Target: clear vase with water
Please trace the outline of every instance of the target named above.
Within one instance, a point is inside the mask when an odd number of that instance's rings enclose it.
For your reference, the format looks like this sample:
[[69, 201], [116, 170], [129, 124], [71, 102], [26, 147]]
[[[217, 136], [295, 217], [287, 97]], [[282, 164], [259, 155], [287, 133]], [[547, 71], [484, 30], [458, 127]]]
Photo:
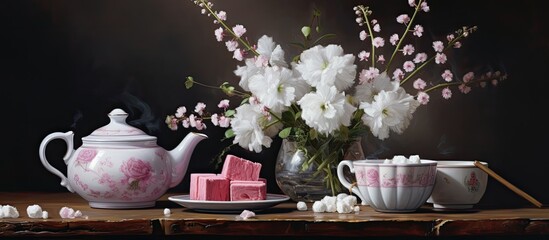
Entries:
[[[275, 176], [277, 184], [282, 192], [294, 201], [314, 202], [321, 199], [326, 196], [330, 196], [334, 195], [332, 188], [329, 187], [324, 180], [328, 174], [323, 172], [316, 175], [318, 165], [314, 164], [303, 170], [303, 162], [307, 161], [307, 156], [303, 151], [299, 149], [296, 142], [284, 139], [277, 156], [275, 170]], [[342, 159], [353, 160], [364, 159], [364, 155], [360, 141], [354, 141], [340, 158]], [[331, 174], [337, 179], [336, 171], [337, 165], [332, 168]], [[340, 184], [339, 192], [347, 192]], [[350, 176], [353, 174], [347, 174]]]

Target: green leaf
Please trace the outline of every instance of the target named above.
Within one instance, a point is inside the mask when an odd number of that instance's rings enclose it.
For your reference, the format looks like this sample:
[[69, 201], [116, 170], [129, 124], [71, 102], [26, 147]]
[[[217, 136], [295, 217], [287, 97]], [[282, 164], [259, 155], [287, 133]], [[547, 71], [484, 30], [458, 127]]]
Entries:
[[293, 125], [294, 121], [294, 117], [293, 112], [289, 111], [285, 111], [283, 112], [282, 113], [282, 117], [281, 115], [282, 121], [285, 123], [289, 123], [287, 124]]
[[231, 129], [227, 129], [225, 132], [225, 138], [231, 138], [235, 136], [234, 131]]
[[280, 138], [284, 139], [288, 137], [290, 135], [292, 128], [293, 127], [288, 127], [286, 128], [285, 128], [278, 133], [280, 134], [278, 134]]
[[192, 76], [187, 76], [189, 77], [186, 77], [185, 85], [186, 89], [190, 89], [193, 86], [194, 80]]
[[225, 112], [225, 116], [228, 117], [233, 116], [236, 112], [237, 111], [230, 109], [232, 110], [228, 110]]
[[242, 99], [241, 103], [239, 104], [242, 105], [246, 103], [248, 103], [249, 99], [247, 96], [246, 98]]
[[307, 40], [308, 38], [309, 37], [311, 32], [311, 28], [308, 26], [303, 26], [301, 29], [301, 31], [303, 35]]
[[296, 113], [294, 119], [295, 120], [296, 120], [300, 118], [302, 114], [302, 111], [300, 111]]

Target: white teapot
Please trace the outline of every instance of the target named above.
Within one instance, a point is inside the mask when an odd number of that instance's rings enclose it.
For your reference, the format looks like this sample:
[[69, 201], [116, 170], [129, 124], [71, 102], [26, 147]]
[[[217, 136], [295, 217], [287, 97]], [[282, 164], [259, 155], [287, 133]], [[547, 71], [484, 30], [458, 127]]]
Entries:
[[[73, 131], [51, 133], [43, 139], [39, 149], [40, 160], [46, 169], [61, 178], [61, 185], [65, 187], [71, 192], [75, 192], [88, 201], [90, 206], [94, 208], [107, 208], [116, 209], [153, 207], [158, 199], [170, 188], [174, 187], [181, 182], [186, 172], [193, 151], [198, 142], [208, 137], [206, 135], [192, 132], [187, 135], [177, 147], [170, 151], [157, 146], [156, 137], [147, 135], [141, 130], [126, 124], [127, 113], [120, 109], [114, 109], [109, 113], [110, 123], [94, 131], [88, 136], [82, 138], [82, 146], [74, 151], [73, 146], [73, 139], [74, 135]], [[55, 139], [61, 139], [65, 141], [68, 149], [63, 159], [67, 167], [67, 176], [49, 164], [45, 153], [47, 144]]]

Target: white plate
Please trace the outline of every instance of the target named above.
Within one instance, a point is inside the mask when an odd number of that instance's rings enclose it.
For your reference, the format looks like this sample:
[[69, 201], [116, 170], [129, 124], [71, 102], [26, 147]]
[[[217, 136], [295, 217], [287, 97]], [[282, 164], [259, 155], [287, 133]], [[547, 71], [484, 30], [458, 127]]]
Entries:
[[190, 200], [190, 196], [188, 195], [180, 195], [172, 196], [168, 197], [169, 200], [177, 203], [180, 205], [193, 210], [202, 212], [221, 213], [233, 213], [240, 212], [244, 210], [256, 211], [266, 209], [288, 200], [290, 199], [287, 195], [271, 194], [267, 194], [266, 200], [240, 201], [216, 201], [194, 200]]

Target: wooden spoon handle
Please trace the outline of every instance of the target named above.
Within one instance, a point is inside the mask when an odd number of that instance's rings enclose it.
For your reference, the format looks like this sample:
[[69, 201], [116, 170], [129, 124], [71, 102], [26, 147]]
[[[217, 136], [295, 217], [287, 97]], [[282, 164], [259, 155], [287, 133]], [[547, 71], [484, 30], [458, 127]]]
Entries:
[[506, 180], [490, 169], [486, 166], [482, 164], [478, 161], [474, 161], [474, 165], [482, 170], [492, 177], [494, 178], [507, 187], [517, 194], [524, 198], [539, 208], [540, 208], [544, 205], [543, 204], [525, 192], [521, 190]]

